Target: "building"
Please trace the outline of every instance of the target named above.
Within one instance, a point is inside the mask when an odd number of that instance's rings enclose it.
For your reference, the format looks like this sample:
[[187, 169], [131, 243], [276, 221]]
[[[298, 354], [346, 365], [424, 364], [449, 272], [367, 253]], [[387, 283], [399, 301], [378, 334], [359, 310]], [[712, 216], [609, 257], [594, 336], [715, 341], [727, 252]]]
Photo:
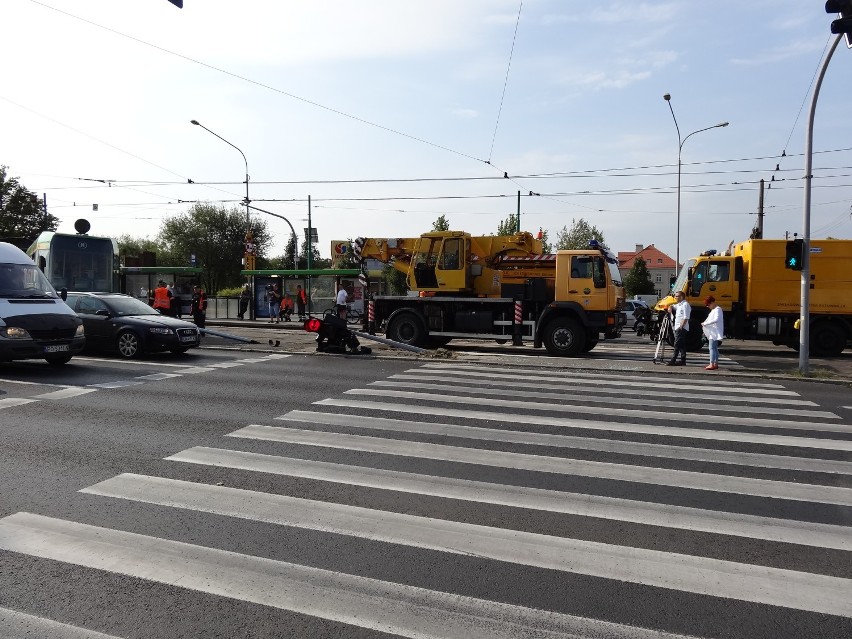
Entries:
[[658, 297], [662, 297], [670, 291], [672, 278], [677, 277], [678, 269], [675, 260], [658, 249], [652, 244], [645, 246], [637, 243], [635, 251], [619, 251], [617, 257], [619, 264], [619, 270], [623, 278], [631, 270], [637, 257], [641, 257], [645, 262], [655, 287], [655, 292]]

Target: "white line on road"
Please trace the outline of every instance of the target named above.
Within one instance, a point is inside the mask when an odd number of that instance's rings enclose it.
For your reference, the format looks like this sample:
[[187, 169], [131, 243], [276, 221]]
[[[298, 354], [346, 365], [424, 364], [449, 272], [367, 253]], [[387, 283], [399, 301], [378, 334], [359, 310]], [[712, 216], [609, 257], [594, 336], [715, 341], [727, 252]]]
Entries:
[[571, 476], [578, 476], [671, 487], [817, 503], [852, 506], [852, 488], [779, 481], [622, 464], [533, 455], [481, 449], [476, 449], [373, 437], [257, 425], [250, 425], [226, 436], [357, 451], [517, 470], [523, 470]]
[[[531, 415], [518, 413], [510, 415], [512, 422], [520, 424], [533, 424], [587, 430], [654, 435], [667, 437], [757, 444], [852, 452], [852, 441], [731, 431], [719, 431], [663, 425], [650, 425]], [[423, 415], [424, 407], [408, 404], [396, 404], [380, 402], [330, 398], [317, 401], [315, 405], [330, 406]], [[430, 407], [429, 412], [436, 416], [503, 422], [507, 420], [507, 413], [437, 407]], [[746, 427], [750, 425], [748, 418], [744, 418], [740, 425]]]
[[[521, 636], [586, 637], [603, 637], [648, 639], [670, 635], [556, 613], [436, 591], [259, 557], [24, 513], [17, 513], [0, 520], [0, 547], [12, 551], [273, 607], [369, 629], [412, 638], [439, 637], [450, 639], [516, 639]], [[820, 608], [835, 609], [834, 601], [844, 592], [838, 588], [833, 595], [827, 593]], [[811, 577], [814, 588], [821, 587], [820, 578]], [[801, 605], [806, 605], [806, 592], [801, 595]]]
[[61, 623], [44, 618], [0, 607], [0, 629], [5, 639], [121, 639], [112, 635], [103, 634], [98, 632]]
[[115, 381], [95, 384], [91, 384], [90, 387], [95, 388], [112, 389], [116, 388], [120, 388], [138, 385], [142, 385], [143, 382], [132, 380], [117, 380]]
[[124, 474], [81, 491], [88, 493], [282, 525], [364, 538], [371, 540], [603, 578], [706, 595], [837, 615], [852, 616], [852, 580], [829, 576], [703, 557], [575, 539], [412, 515], [234, 488], [219, 487], [163, 478]]
[[519, 444], [610, 452], [624, 454], [767, 468], [852, 475], [852, 462], [753, 453], [606, 439], [459, 425], [446, 423], [424, 422], [366, 416], [360, 416], [355, 419], [350, 415], [337, 413], [322, 413], [295, 410], [275, 419], [299, 423], [331, 425], [349, 428], [383, 430], [383, 431], [438, 435], [491, 442], [496, 441]]
[[[478, 404], [492, 408], [497, 407], [520, 409], [526, 411], [544, 411], [616, 416], [620, 417], [654, 419], [670, 421], [683, 421], [685, 416], [682, 411], [666, 411], [614, 408], [606, 407], [523, 401], [494, 398], [478, 398], [461, 396], [403, 391], [383, 390], [372, 388], [355, 388], [343, 392], [348, 395], [361, 395], [456, 404]], [[776, 419], [747, 418], [740, 415], [735, 416], [717, 415], [703, 409], [700, 417], [701, 423], [741, 426], [746, 424], [763, 428], [769, 428], [852, 433], [852, 425], [817, 422], [804, 422]], [[825, 413], [830, 419], [841, 419], [835, 413]]]
[[135, 379], [150, 381], [157, 381], [174, 378], [181, 377], [181, 374], [177, 373], [156, 373], [152, 374], [146, 375], [136, 377]]
[[10, 408], [13, 407], [23, 405], [37, 401], [39, 401], [35, 399], [25, 398], [4, 398], [0, 400], [0, 409]]
[[92, 388], [75, 387], [77, 388], [66, 388], [33, 396], [33, 398], [44, 400], [57, 400], [69, 398], [94, 392], [98, 389]]
[[621, 521], [659, 527], [680, 529], [848, 551], [852, 550], [852, 536], [848, 527], [710, 510], [588, 494], [573, 493], [507, 484], [501, 484], [310, 460], [204, 447], [194, 447], [166, 458], [170, 461], [237, 469], [293, 477], [471, 502]]

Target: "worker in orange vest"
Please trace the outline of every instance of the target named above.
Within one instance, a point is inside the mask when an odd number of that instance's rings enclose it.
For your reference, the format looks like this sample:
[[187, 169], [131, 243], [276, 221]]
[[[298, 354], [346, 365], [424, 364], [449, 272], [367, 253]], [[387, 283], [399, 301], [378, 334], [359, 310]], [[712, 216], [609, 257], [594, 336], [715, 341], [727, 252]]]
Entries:
[[171, 314], [171, 301], [172, 293], [167, 287], [164, 281], [160, 280], [157, 287], [154, 292], [153, 308], [160, 311], [162, 314], [169, 315]]

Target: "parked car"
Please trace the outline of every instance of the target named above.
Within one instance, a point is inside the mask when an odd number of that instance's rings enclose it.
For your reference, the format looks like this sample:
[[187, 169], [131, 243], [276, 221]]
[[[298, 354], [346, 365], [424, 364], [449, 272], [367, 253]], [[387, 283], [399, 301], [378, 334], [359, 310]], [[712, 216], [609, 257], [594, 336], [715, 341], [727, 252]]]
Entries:
[[633, 329], [635, 324], [635, 319], [634, 312], [638, 306], [647, 309], [648, 309], [648, 305], [644, 301], [636, 299], [626, 300], [624, 311], [626, 315], [626, 328], [630, 328]]
[[195, 324], [162, 314], [138, 299], [124, 294], [109, 293], [69, 292], [66, 302], [82, 319], [85, 331], [87, 350], [113, 351], [123, 358], [134, 358], [146, 353], [169, 351], [178, 355], [200, 345], [200, 331]]

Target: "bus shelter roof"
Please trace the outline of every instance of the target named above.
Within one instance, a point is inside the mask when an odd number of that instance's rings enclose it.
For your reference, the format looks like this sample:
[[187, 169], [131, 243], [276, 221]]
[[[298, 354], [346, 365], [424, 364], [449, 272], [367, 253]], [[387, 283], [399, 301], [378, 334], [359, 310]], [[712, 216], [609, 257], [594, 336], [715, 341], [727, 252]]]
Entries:
[[241, 275], [262, 276], [294, 276], [298, 277], [309, 276], [357, 276], [362, 272], [358, 269], [296, 269], [294, 270], [245, 270], [241, 271]]

